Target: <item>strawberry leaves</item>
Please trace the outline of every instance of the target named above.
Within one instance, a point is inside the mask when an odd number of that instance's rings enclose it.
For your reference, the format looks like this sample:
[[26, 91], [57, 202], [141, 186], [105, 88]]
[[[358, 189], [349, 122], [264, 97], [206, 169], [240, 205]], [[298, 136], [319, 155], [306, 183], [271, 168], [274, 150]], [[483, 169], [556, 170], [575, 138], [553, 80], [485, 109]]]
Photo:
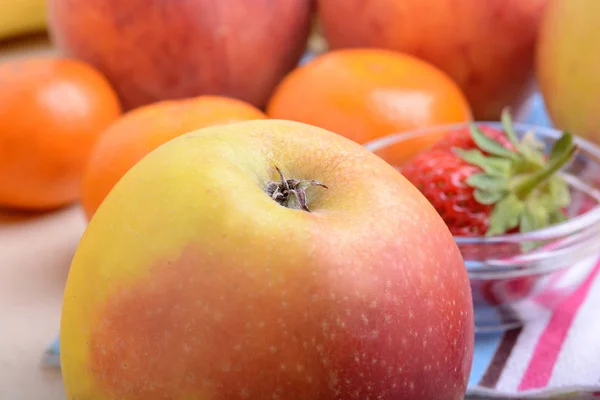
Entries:
[[492, 211], [490, 218], [489, 228], [485, 236], [492, 236], [505, 233], [517, 227], [519, 223], [524, 210], [525, 206], [514, 194], [508, 193], [498, 201]]
[[510, 161], [500, 157], [493, 157], [485, 156], [481, 151], [476, 149], [472, 150], [465, 150], [457, 148], [455, 150], [463, 159], [471, 164], [479, 167], [487, 174], [495, 176], [509, 176], [511, 165]]
[[486, 237], [503, 234], [518, 228], [520, 232], [527, 232], [539, 229], [564, 220], [563, 208], [571, 202], [567, 183], [557, 172], [572, 159], [577, 150], [571, 134], [565, 132], [552, 148], [548, 156], [544, 154], [544, 146], [535, 137], [534, 132], [529, 132], [520, 140], [514, 128], [508, 110], [504, 110], [501, 118], [504, 134], [514, 149], [509, 148], [486, 134], [473, 123], [470, 128], [470, 134], [478, 148], [470, 150], [455, 148], [455, 153], [465, 161], [480, 168], [482, 172], [471, 175], [467, 180], [467, 184], [474, 188], [474, 199], [481, 204], [493, 205]]
[[470, 129], [472, 137], [474, 141], [480, 149], [486, 152], [504, 159], [515, 160], [519, 155], [505, 147], [500, 143], [494, 139], [484, 134], [478, 127], [473, 124]]
[[518, 152], [522, 154], [521, 144], [515, 131], [513, 127], [512, 120], [510, 114], [507, 109], [504, 109], [501, 116], [501, 122], [504, 129], [504, 132], [510, 142]]

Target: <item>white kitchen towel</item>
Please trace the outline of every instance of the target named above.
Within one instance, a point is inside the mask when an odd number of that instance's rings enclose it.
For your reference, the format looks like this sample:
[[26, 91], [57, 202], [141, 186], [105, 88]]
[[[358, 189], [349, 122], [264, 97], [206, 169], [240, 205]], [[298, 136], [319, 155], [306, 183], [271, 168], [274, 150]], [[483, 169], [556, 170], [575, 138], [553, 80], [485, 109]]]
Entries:
[[[516, 399], [560, 397], [570, 399], [600, 398], [600, 261], [594, 258], [588, 267], [584, 265], [580, 268], [589, 268], [589, 273], [573, 293], [564, 299], [553, 313], [530, 323], [521, 328], [497, 334], [477, 335], [474, 358], [468, 393], [469, 398], [497, 398]], [[567, 273], [555, 282], [557, 288], [568, 282], [571, 276]]]

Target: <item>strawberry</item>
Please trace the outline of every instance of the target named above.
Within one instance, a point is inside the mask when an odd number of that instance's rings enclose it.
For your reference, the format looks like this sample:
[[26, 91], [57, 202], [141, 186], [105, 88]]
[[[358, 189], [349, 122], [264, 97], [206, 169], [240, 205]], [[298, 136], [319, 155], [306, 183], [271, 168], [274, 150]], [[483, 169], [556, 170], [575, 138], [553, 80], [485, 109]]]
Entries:
[[505, 110], [502, 116], [502, 130], [471, 124], [468, 129], [450, 132], [435, 145], [414, 157], [401, 167], [400, 172], [425, 195], [441, 216], [455, 236], [490, 236], [509, 233], [532, 231], [564, 220], [563, 208], [571, 202], [567, 182], [556, 172], [572, 159], [577, 149], [571, 134], [565, 132], [546, 156], [540, 144], [530, 132], [519, 140], [514, 130], [509, 112]]
[[480, 168], [467, 162], [448, 149], [433, 149], [419, 154], [402, 167], [401, 172], [411, 183], [417, 187], [430, 202], [442, 217], [454, 236], [479, 236], [487, 232], [492, 205], [482, 204], [475, 200], [473, 187], [469, 186], [466, 182], [469, 177], [480, 172]]

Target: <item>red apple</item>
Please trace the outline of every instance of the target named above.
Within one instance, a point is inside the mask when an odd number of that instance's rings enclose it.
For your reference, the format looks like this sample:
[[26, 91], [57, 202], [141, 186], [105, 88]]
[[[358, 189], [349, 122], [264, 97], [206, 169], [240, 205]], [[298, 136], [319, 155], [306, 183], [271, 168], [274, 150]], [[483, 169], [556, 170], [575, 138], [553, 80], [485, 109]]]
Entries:
[[348, 399], [427, 400], [463, 400], [471, 367], [474, 336], [472, 300], [468, 277], [458, 247], [442, 219], [420, 192], [387, 163], [352, 140], [319, 128], [292, 121], [259, 120], [204, 128], [172, 140], [145, 156], [116, 184], [92, 218], [76, 252], [67, 281], [61, 327], [61, 365], [68, 400], [229, 400], [233, 399], [330, 400]]
[[189, 97], [204, 94], [225, 95], [247, 101], [260, 107], [265, 104], [272, 90], [284, 75], [296, 65], [305, 48], [311, 24], [312, 0], [259, 1], [229, 0], [49, 0], [49, 21], [51, 36], [57, 47], [67, 55], [80, 58], [95, 66], [109, 78], [127, 109], [162, 100]]
[[533, 90], [533, 68], [535, 40], [541, 14], [547, 0], [328, 0], [317, 0], [324, 34], [332, 48], [359, 47], [369, 46], [386, 48], [410, 53], [434, 64], [450, 75], [464, 91], [472, 107], [474, 118], [478, 120], [498, 120], [504, 107], [509, 105], [517, 117]]

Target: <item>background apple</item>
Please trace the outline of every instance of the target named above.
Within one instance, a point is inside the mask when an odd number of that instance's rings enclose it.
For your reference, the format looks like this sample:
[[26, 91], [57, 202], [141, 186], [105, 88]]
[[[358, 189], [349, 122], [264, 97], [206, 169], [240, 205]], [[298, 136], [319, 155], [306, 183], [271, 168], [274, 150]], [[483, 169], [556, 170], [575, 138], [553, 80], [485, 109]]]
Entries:
[[498, 120], [503, 107], [510, 106], [517, 118], [533, 89], [535, 40], [541, 14], [547, 0], [320, 0], [318, 4], [324, 34], [332, 48], [372, 46], [386, 48], [410, 53], [434, 64], [450, 75], [464, 91], [471, 105], [475, 120]]
[[[471, 367], [474, 329], [470, 286], [461, 255], [447, 227], [428, 201], [389, 164], [353, 141], [320, 128], [291, 121], [257, 120], [206, 128], [173, 139], [147, 155], [118, 182], [92, 218], [76, 252], [67, 281], [61, 327], [61, 359], [67, 399], [121, 400], [246, 399], [254, 400], [405, 399], [463, 400]], [[306, 193], [307, 212], [300, 207], [301, 200], [284, 187]], [[285, 177], [285, 185], [273, 167], [279, 167]], [[322, 181], [326, 188], [306, 180]]]
[[128, 109], [160, 100], [188, 97], [204, 94], [221, 94], [241, 99], [260, 107], [265, 104], [271, 91], [283, 76], [296, 65], [305, 48], [311, 24], [312, 0], [260, 1], [230, 0], [127, 0], [49, 0], [49, 17], [50, 31], [55, 45], [67, 55], [77, 57], [95, 66], [107, 76], [119, 94], [124, 107]]
[[600, 91], [600, 32], [596, 25], [600, 18], [600, 0], [551, 0], [546, 10], [540, 30], [536, 66], [537, 77], [548, 113], [553, 123], [558, 129], [567, 130], [600, 144], [600, 115], [599, 111]]

